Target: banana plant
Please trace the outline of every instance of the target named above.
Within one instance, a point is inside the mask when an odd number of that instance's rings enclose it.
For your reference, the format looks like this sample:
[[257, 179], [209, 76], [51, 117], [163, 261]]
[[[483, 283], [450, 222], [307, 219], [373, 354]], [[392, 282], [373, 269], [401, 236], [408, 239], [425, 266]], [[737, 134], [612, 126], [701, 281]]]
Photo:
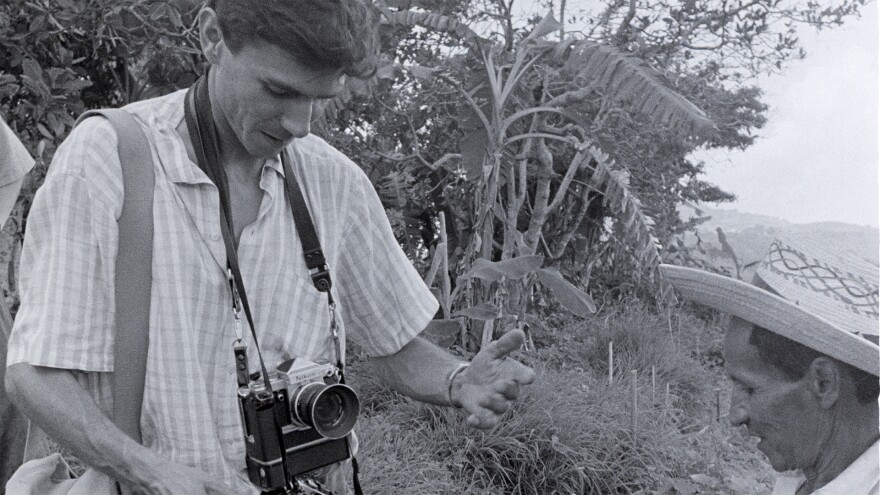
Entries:
[[[462, 308], [455, 314], [484, 322], [480, 342], [486, 342], [505, 317], [515, 316], [520, 325], [523, 319], [515, 308], [526, 303], [536, 283], [551, 290], [567, 309], [584, 315], [596, 310], [587, 293], [544, 265], [551, 248], [542, 236], [548, 220], [565, 206], [577, 181], [579, 194], [598, 193], [614, 214], [641, 267], [659, 287], [656, 293], [659, 301], [675, 297], [656, 269], [660, 259], [659, 245], [652, 231], [653, 223], [630, 188], [625, 166], [619, 166], [591, 140], [591, 129], [612, 115], [610, 111], [591, 121], [579, 110], [585, 102], [600, 101], [603, 108], [622, 108], [695, 139], [708, 136], [715, 128], [706, 114], [674, 90], [660, 74], [643, 61], [613, 46], [583, 39], [545, 40], [546, 36], [563, 28], [549, 13], [509, 51], [504, 44], [492, 43], [458, 20], [429, 12], [383, 9], [383, 23], [420, 28], [458, 35], [477, 63], [469, 73], [449, 71], [442, 67], [407, 66], [412, 76], [426, 82], [440, 81], [456, 91], [462, 103], [460, 153], [441, 160], [458, 160], [458, 169], [472, 185], [471, 234], [458, 268], [463, 273], [450, 301]], [[574, 213], [583, 219], [585, 207]]]

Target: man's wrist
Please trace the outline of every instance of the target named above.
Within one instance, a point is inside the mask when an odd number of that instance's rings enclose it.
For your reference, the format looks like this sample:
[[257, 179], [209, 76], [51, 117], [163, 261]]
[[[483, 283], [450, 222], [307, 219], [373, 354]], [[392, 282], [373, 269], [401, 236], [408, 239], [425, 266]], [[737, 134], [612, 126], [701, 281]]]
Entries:
[[456, 379], [463, 371], [469, 367], [469, 363], [460, 363], [451, 369], [447, 376], [447, 399], [450, 404], [455, 407], [461, 407], [461, 404], [454, 400], [454, 392], [458, 391], [460, 387], [456, 387]]

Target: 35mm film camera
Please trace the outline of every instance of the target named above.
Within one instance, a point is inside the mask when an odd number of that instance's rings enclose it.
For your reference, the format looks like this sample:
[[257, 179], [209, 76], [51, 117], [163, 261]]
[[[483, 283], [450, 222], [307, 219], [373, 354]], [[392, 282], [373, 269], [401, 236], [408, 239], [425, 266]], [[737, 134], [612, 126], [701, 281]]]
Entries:
[[272, 394], [267, 390], [262, 376], [248, 376], [246, 348], [235, 348], [239, 387], [238, 396], [246, 445], [246, 464], [250, 481], [266, 493], [298, 493], [289, 489], [294, 479], [308, 472], [352, 457], [347, 436], [355, 426], [360, 408], [359, 399], [353, 390], [339, 381], [339, 370], [331, 364], [318, 364], [302, 358], [296, 358], [286, 361], [269, 373]]

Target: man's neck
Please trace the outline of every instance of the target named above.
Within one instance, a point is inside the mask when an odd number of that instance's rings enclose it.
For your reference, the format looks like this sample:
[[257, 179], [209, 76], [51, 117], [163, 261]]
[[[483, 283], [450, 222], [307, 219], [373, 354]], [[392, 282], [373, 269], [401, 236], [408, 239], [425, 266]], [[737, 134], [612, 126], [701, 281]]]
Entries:
[[859, 406], [844, 412], [839, 410], [833, 419], [832, 431], [828, 441], [823, 445], [816, 463], [812, 466], [802, 469], [806, 480], [797, 491], [797, 495], [809, 494], [825, 486], [836, 478], [880, 438], [878, 431], [878, 408], [876, 402], [865, 406]]
[[257, 158], [253, 156], [245, 149], [236, 133], [232, 129], [220, 106], [216, 104], [213, 95], [216, 95], [214, 72], [208, 72], [208, 92], [211, 103], [211, 112], [217, 133], [219, 158], [230, 183], [243, 183], [258, 182], [265, 159]]

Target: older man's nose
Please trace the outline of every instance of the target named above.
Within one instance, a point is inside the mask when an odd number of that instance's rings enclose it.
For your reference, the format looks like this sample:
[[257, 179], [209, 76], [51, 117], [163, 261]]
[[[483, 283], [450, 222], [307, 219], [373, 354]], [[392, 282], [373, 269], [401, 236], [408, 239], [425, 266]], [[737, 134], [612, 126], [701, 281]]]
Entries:
[[732, 426], [737, 427], [747, 423], [748, 419], [748, 409], [742, 396], [735, 391], [734, 390], [731, 394], [729, 413], [729, 421]]

